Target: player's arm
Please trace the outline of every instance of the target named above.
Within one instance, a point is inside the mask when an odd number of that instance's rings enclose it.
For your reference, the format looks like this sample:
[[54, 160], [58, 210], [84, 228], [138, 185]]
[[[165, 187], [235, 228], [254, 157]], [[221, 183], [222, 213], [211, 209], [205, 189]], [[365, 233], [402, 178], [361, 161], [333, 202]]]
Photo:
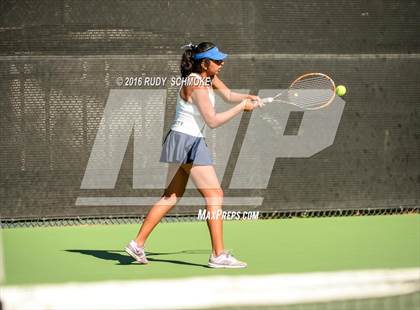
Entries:
[[213, 88], [216, 90], [218, 94], [222, 97], [225, 102], [234, 103], [238, 103], [246, 99], [256, 100], [260, 100], [261, 99], [257, 96], [246, 94], [237, 93], [232, 91], [224, 84], [222, 80], [219, 79], [217, 75], [215, 75], [212, 81]]
[[211, 128], [216, 128], [227, 122], [244, 110], [249, 111], [258, 106], [250, 101], [244, 100], [230, 109], [226, 111], [217, 114], [209, 99], [208, 90], [206, 87], [194, 87], [191, 96], [193, 102], [198, 108], [206, 124]]

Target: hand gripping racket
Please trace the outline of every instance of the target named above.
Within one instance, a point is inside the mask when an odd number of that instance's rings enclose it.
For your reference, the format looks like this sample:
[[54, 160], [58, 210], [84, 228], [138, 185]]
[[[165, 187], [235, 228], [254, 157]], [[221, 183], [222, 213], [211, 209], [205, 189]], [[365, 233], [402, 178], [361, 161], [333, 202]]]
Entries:
[[290, 104], [306, 110], [315, 110], [323, 108], [329, 105], [334, 99], [336, 92], [336, 87], [334, 81], [328, 76], [322, 73], [308, 73], [299, 77], [291, 83], [288, 89], [285, 90], [272, 97], [262, 99], [262, 103], [281, 103]]

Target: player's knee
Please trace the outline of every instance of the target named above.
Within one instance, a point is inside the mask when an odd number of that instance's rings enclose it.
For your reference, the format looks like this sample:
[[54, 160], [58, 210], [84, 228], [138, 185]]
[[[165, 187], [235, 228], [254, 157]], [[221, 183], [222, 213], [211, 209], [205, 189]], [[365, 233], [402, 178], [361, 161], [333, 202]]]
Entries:
[[216, 196], [223, 199], [224, 195], [224, 191], [220, 188], [218, 189], [216, 189]]
[[178, 201], [180, 197], [178, 197], [175, 193], [171, 193], [171, 194], [166, 193], [162, 196], [161, 200], [163, 203], [163, 204], [172, 206], [176, 204]]
[[205, 196], [208, 197], [222, 198], [224, 197], [224, 193], [222, 189], [220, 188], [214, 188], [216, 189], [212, 189], [206, 190]]
[[221, 206], [223, 201], [224, 193], [222, 189], [220, 188], [216, 189], [213, 189], [209, 190], [205, 196], [207, 203], [208, 206]]

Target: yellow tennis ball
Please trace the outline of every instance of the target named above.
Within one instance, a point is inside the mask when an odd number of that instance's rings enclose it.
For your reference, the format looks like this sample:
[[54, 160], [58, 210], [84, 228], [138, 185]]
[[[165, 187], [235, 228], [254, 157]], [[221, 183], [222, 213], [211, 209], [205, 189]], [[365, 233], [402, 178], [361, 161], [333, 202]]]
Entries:
[[340, 85], [336, 87], [336, 94], [341, 97], [342, 95], [343, 97], [346, 93], [346, 87], [344, 85]]

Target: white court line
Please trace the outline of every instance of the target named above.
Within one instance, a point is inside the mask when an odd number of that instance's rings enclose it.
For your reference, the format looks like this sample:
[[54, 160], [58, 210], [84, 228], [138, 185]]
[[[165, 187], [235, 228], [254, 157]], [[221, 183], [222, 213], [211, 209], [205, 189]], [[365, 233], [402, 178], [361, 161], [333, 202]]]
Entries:
[[[76, 206], [150, 206], [154, 204], [162, 198], [160, 197], [78, 197], [76, 201]], [[262, 197], [223, 197], [223, 206], [261, 206], [264, 198]], [[182, 197], [177, 203], [177, 205], [194, 206], [206, 206], [206, 201], [201, 197]]]
[[[406, 60], [413, 59], [420, 59], [420, 53], [406, 53], [402, 54], [396, 53], [357, 53], [351, 54], [329, 53], [295, 53], [267, 53], [263, 54], [255, 53], [242, 53], [240, 54], [229, 54], [228, 59], [240, 59], [273, 60], [304, 59], [319, 59], [324, 60], [335, 59], [339, 60], [376, 59]], [[18, 56], [16, 55], [10, 56], [4, 55], [0, 55], [0, 61], [41, 60], [72, 60], [76, 59], [83, 60], [93, 59], [120, 60], [141, 59], [146, 60], [167, 60], [180, 61], [181, 53], [178, 54], [162, 55], [22, 55]]]
[[181, 279], [107, 282], [91, 283], [72, 283], [55, 285], [11, 286], [2, 288], [1, 295], [5, 310], [42, 309], [187, 309], [229, 306], [260, 305], [277, 305], [336, 301], [360, 298], [386, 297], [412, 293], [420, 290], [420, 267], [409, 269], [347, 271], [298, 274], [286, 274], [255, 276], [233, 276], [201, 277]]

